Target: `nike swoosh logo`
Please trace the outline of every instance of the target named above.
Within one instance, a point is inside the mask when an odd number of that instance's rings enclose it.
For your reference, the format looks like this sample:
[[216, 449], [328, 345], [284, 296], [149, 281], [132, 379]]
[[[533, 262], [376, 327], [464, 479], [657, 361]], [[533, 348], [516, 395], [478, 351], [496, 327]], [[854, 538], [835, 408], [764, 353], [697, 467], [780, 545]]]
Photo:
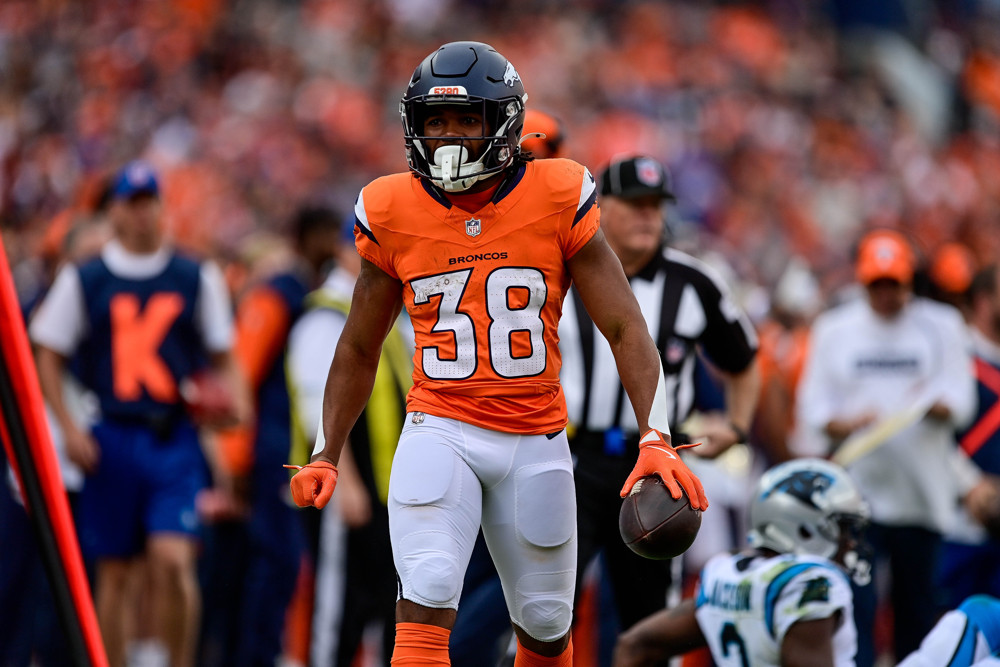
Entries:
[[649, 446], [650, 449], [655, 449], [664, 453], [671, 459], [676, 459], [677, 457], [669, 450], [665, 449], [661, 447], [653, 446]]

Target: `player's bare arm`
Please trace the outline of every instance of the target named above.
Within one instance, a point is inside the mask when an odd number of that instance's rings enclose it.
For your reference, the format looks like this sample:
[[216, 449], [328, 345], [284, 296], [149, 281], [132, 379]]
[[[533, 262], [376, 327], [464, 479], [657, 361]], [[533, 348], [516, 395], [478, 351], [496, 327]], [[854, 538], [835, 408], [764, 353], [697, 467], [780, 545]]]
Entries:
[[658, 664], [663, 660], [708, 645], [697, 622], [693, 600], [689, 599], [670, 609], [665, 609], [645, 619], [620, 636], [615, 648], [613, 662], [614, 667], [639, 667]]
[[794, 622], [786, 633], [781, 646], [781, 667], [834, 667], [833, 639], [835, 632], [841, 621], [841, 611], [834, 615], [827, 618]]
[[652, 427], [665, 430], [665, 424], [649, 424], [649, 418], [658, 381], [661, 374], [658, 351], [649, 335], [645, 321], [626, 278], [620, 262], [606, 241], [602, 230], [598, 230], [594, 237], [568, 261], [567, 265], [588, 313], [602, 334], [607, 338], [615, 357], [622, 383], [635, 410], [640, 433]]
[[650, 335], [644, 318], [619, 261], [599, 228], [592, 239], [568, 261], [567, 266], [588, 313], [611, 347], [622, 383], [633, 406], [640, 432], [640, 452], [634, 470], [626, 481], [621, 493], [623, 497], [629, 493], [639, 478], [655, 474], [661, 478], [673, 498], [677, 499], [686, 494], [692, 507], [703, 510], [708, 508], [708, 501], [700, 481], [687, 467], [671, 447], [666, 407], [664, 378], [659, 354]]
[[401, 308], [401, 283], [376, 267], [373, 263], [363, 259], [360, 274], [356, 283], [350, 312], [335, 351], [324, 393], [321, 433], [323, 448], [312, 456], [310, 463], [300, 469], [290, 482], [293, 501], [300, 507], [312, 506], [321, 509], [328, 503], [336, 486], [339, 472], [337, 466], [349, 433], [365, 406], [372, 391], [383, 343]]
[[325, 389], [323, 405], [323, 428], [326, 444], [323, 450], [312, 457], [313, 461], [324, 460], [337, 465], [349, 432], [360, 415], [371, 393], [383, 343], [401, 309], [402, 284], [363, 258], [361, 271], [354, 290], [351, 309], [342, 334], [338, 342]]

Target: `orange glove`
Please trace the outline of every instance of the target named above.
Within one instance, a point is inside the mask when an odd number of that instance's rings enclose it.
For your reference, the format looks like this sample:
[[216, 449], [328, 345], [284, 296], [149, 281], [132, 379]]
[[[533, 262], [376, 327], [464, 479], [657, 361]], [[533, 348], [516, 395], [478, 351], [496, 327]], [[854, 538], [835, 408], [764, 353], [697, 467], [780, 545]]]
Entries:
[[650, 429], [641, 437], [639, 445], [639, 453], [636, 464], [620, 493], [622, 498], [626, 497], [636, 482], [641, 478], [655, 474], [660, 477], [674, 499], [680, 499], [682, 486], [692, 508], [703, 510], [708, 509], [708, 500], [701, 483], [697, 476], [693, 474], [677, 454], [675, 450], [696, 445], [682, 445], [675, 448], [668, 443], [661, 432], [655, 429]]
[[286, 465], [283, 467], [300, 470], [290, 479], [290, 486], [292, 498], [296, 505], [300, 507], [314, 506], [318, 509], [322, 509], [329, 501], [336, 486], [338, 475], [338, 468], [328, 461], [319, 460], [303, 466]]

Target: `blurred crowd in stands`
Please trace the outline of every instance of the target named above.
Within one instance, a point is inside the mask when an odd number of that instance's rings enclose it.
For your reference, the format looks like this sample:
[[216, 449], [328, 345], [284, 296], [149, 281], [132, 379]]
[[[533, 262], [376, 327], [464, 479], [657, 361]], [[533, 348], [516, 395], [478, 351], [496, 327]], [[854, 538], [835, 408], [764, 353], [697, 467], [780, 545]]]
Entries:
[[[793, 253], [802, 256], [829, 287], [850, 278], [843, 270], [852, 242], [865, 226], [897, 226], [913, 232], [928, 250], [945, 239], [964, 241], [982, 262], [997, 253], [1000, 151], [1000, 2], [792, 2], [609, 2], [409, 0], [199, 1], [88, 2], [11, 0], [0, 5], [0, 223], [15, 263], [46, 257], [57, 235], [45, 236], [51, 222], [69, 204], [86, 211], [101, 175], [140, 155], [166, 173], [165, 203], [180, 243], [223, 259], [236, 257], [261, 234], [279, 233], [299, 205], [320, 199], [348, 211], [359, 188], [374, 176], [405, 169], [397, 106], [412, 65], [438, 44], [455, 38], [484, 39], [517, 63], [533, 105], [563, 119], [572, 144], [571, 157], [598, 171], [615, 154], [637, 150], [660, 159], [673, 170], [684, 229], [711, 234], [711, 242], [735, 264], [742, 280], [771, 289]], [[21, 270], [21, 285], [29, 291], [31, 271]]]
[[528, 107], [546, 110], [562, 120], [571, 157], [598, 173], [617, 154], [644, 153], [670, 167], [678, 203], [668, 211], [671, 243], [732, 270], [727, 277], [762, 334], [763, 369], [778, 378], [765, 386], [754, 437], [777, 445], [780, 459], [792, 421], [791, 402], [804, 352], [805, 324], [855, 280], [851, 252], [864, 230], [896, 228], [915, 240], [925, 272], [916, 289], [945, 300], [970, 288], [974, 274], [1000, 257], [1000, 0], [826, 0], [697, 1], [539, 0], [5, 0], [0, 3], [0, 228], [22, 302], [29, 305], [48, 287], [60, 261], [92, 253], [104, 236], [89, 237], [89, 222], [102, 210], [109, 177], [127, 161], [142, 157], [160, 173], [164, 211], [177, 245], [219, 262], [236, 301], [259, 278], [279, 270], [291, 251], [291, 222], [303, 207], [318, 206], [349, 213], [360, 188], [376, 176], [406, 170], [397, 105], [414, 64], [443, 42], [461, 39], [488, 41], [516, 65], [529, 95]]

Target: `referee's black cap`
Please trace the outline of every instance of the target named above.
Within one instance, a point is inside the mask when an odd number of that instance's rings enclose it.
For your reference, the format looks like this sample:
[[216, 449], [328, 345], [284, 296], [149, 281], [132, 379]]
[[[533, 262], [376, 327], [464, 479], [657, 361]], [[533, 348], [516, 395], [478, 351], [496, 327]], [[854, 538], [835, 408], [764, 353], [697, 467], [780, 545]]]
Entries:
[[676, 201], [669, 173], [659, 161], [647, 156], [638, 155], [613, 160], [602, 173], [600, 179], [601, 188], [599, 193], [603, 196], [613, 196], [625, 199], [632, 199], [651, 196], [655, 196], [663, 200]]

